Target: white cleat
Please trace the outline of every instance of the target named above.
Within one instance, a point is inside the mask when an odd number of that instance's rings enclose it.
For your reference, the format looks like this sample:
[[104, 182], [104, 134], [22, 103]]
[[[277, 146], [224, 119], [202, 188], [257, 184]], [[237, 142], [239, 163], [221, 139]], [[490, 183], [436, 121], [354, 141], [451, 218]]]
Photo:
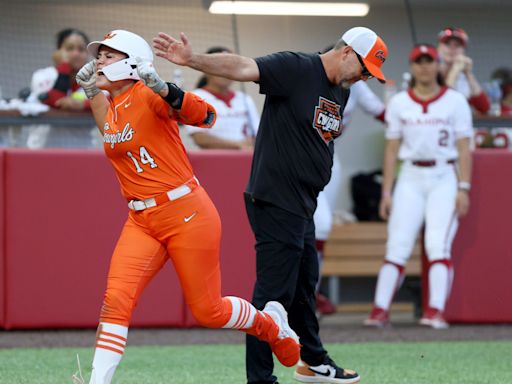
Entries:
[[425, 313], [419, 321], [419, 324], [432, 327], [434, 329], [445, 329], [449, 328], [449, 324], [447, 322], [444, 318], [443, 314], [440, 310], [433, 308], [428, 308]]

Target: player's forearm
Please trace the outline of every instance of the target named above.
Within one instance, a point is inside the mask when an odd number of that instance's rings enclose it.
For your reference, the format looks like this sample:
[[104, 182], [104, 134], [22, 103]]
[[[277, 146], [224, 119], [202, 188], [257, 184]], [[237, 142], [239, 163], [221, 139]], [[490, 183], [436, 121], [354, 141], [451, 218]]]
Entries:
[[392, 192], [394, 182], [396, 174], [396, 166], [399, 146], [401, 141], [396, 139], [391, 140], [387, 140], [386, 145], [384, 158], [383, 171], [382, 196], [390, 196]]
[[471, 173], [472, 163], [470, 147], [470, 138], [464, 138], [457, 140], [457, 146], [459, 158], [458, 160], [459, 174], [459, 182], [464, 182], [471, 183]]
[[101, 91], [90, 100], [90, 105], [97, 127], [103, 135], [103, 129], [105, 124], [109, 106], [109, 103], [105, 95]]
[[237, 81], [259, 81], [259, 69], [254, 59], [234, 54], [224, 53], [218, 53], [214, 54], [193, 54], [187, 64], [190, 67], [205, 73], [230, 79]]

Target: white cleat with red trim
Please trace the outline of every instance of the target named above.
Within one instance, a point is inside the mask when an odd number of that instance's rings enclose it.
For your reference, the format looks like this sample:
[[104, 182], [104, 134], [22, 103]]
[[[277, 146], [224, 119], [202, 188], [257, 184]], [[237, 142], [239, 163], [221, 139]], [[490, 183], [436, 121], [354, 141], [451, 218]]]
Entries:
[[445, 319], [442, 312], [438, 309], [432, 308], [428, 308], [425, 312], [421, 319], [420, 319], [418, 324], [432, 327], [434, 329], [445, 329], [449, 328], [449, 325]]

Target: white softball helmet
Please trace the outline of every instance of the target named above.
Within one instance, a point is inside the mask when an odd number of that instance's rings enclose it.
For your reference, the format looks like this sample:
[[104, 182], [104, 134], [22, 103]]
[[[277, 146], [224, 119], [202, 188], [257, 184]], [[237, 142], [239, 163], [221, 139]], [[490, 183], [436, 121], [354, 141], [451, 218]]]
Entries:
[[140, 80], [136, 67], [136, 58], [139, 57], [146, 61], [154, 62], [153, 53], [148, 43], [140, 36], [134, 33], [124, 30], [113, 30], [104, 36], [103, 41], [95, 41], [88, 44], [88, 50], [91, 55], [96, 58], [98, 54], [99, 46], [104, 45], [124, 53], [128, 55], [128, 58], [109, 65], [102, 68], [102, 71], [109, 81], [116, 81], [126, 79]]

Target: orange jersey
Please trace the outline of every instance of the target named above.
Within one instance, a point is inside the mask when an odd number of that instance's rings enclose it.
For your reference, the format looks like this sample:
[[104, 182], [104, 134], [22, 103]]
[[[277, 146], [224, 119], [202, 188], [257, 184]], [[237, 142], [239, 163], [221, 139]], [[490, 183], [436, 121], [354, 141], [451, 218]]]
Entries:
[[104, 149], [114, 168], [121, 187], [122, 195], [128, 200], [141, 200], [157, 196], [183, 184], [193, 178], [193, 171], [179, 134], [178, 122], [208, 128], [212, 126], [215, 120], [215, 111], [213, 107], [194, 94], [186, 92], [181, 110], [170, 117], [169, 113], [170, 107], [167, 102], [140, 81], [138, 81], [134, 86], [111, 100], [106, 122], [103, 128]]

